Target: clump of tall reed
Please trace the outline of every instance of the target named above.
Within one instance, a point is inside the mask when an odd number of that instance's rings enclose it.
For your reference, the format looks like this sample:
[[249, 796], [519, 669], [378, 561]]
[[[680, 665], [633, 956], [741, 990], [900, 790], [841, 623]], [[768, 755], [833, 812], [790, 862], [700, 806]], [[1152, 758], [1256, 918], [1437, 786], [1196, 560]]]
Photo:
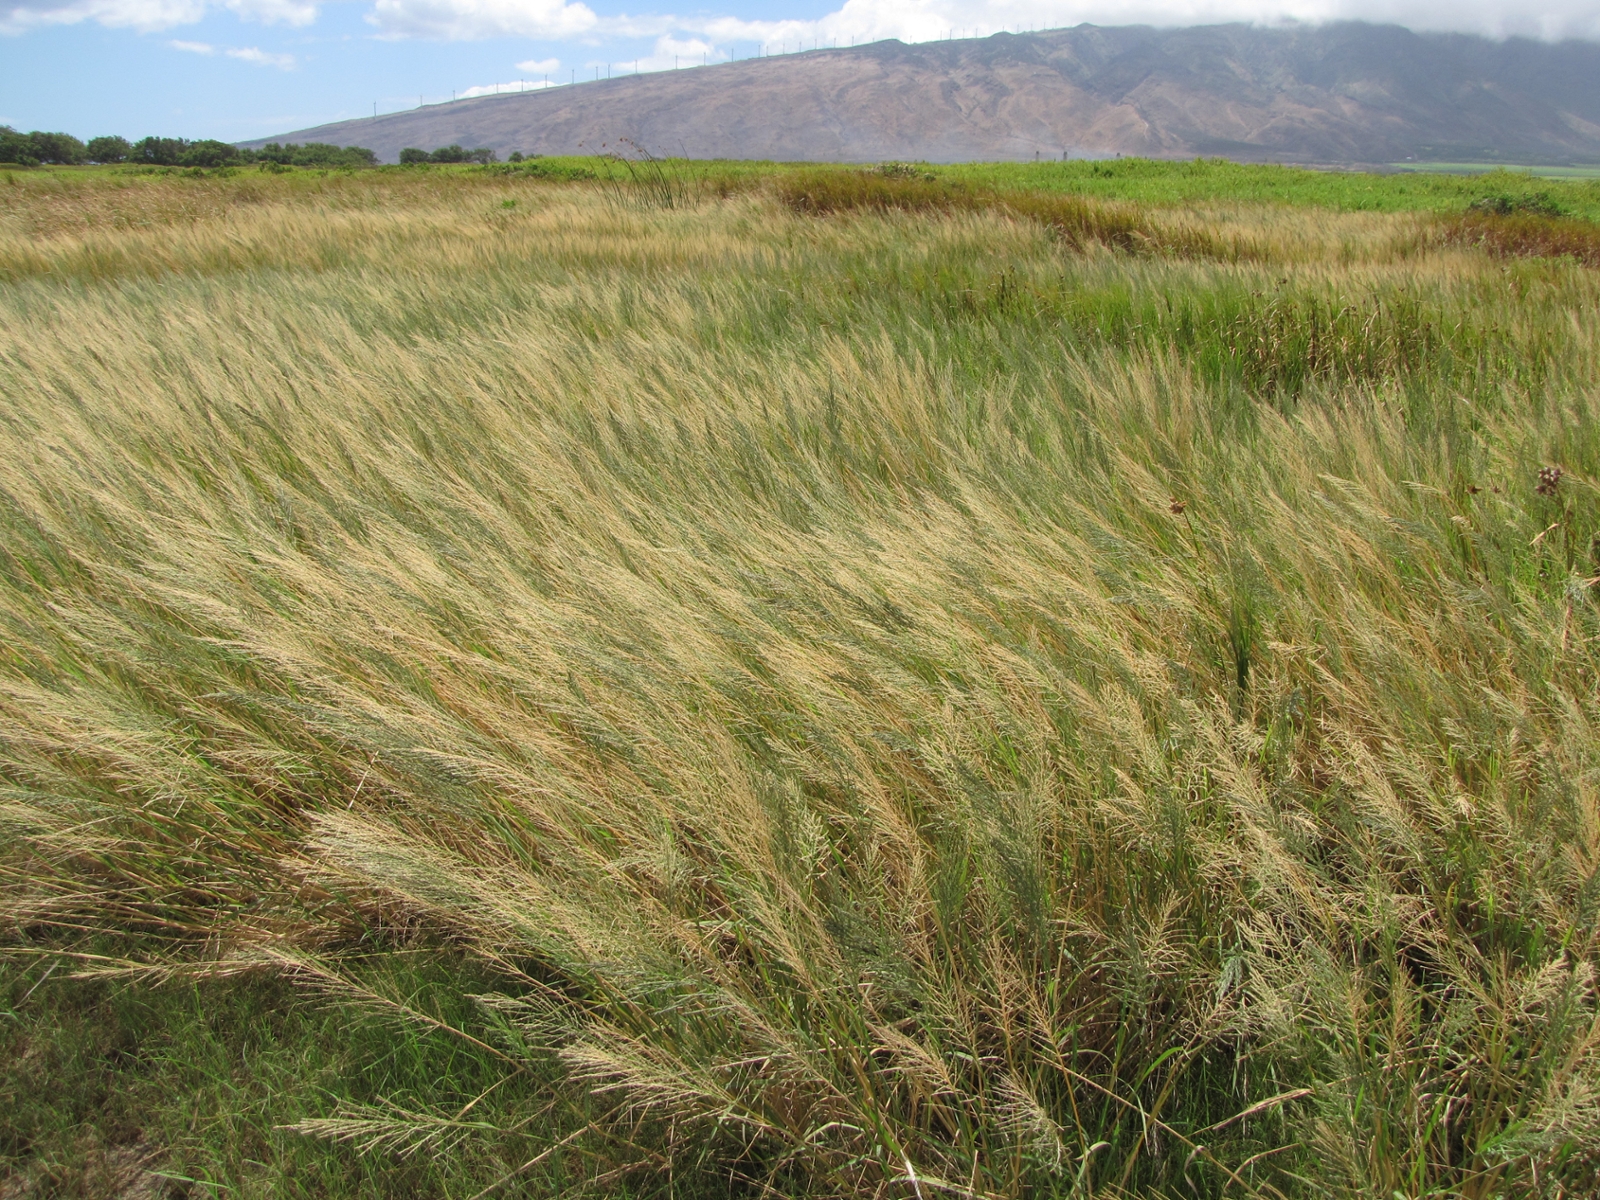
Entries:
[[692, 160], [684, 159], [675, 160], [656, 155], [634, 139], [621, 138], [601, 155], [602, 171], [598, 176], [603, 190], [613, 203], [630, 208], [665, 210], [681, 209], [700, 203], [707, 193], [706, 181]]

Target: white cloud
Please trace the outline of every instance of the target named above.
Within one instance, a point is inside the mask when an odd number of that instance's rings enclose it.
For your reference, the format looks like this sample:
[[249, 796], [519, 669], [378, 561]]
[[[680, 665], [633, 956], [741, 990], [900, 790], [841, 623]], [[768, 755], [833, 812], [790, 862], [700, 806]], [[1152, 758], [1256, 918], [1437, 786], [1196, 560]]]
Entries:
[[[276, 67], [283, 70], [293, 70], [295, 66], [294, 55], [269, 53], [252, 47], [248, 48], [226, 48], [220, 51], [224, 56], [258, 65]], [[218, 48], [208, 43], [182, 40], [174, 40], [168, 43], [173, 49], [205, 56], [212, 56], [218, 53]]]
[[223, 0], [214, 6], [211, 0], [32, 0], [22, 3], [0, 0], [0, 35], [17, 35], [35, 28], [54, 25], [71, 25], [90, 21], [106, 26], [152, 32], [197, 23], [212, 6], [228, 9], [243, 19], [269, 24], [308, 25], [317, 19], [318, 6], [310, 0]]
[[729, 16], [677, 22], [675, 28], [699, 33], [719, 43], [756, 42], [776, 50], [834, 44], [842, 46], [893, 37], [912, 42], [1071, 26], [1079, 24], [1184, 26], [1236, 21], [1262, 23], [1292, 21], [1314, 23], [1352, 19], [1404, 25], [1414, 29], [1481, 33], [1496, 37], [1517, 34], [1546, 38], [1600, 37], [1600, 7], [1592, 0], [1550, 0], [1525, 6], [1503, 0], [1155, 0], [846, 0], [842, 7], [816, 20], [743, 20]]
[[[1570, 36], [1600, 38], [1600, 4], [1595, 0], [1330, 0], [850, 0], [818, 19], [748, 19], [717, 15], [675, 16], [664, 12], [600, 17], [584, 0], [374, 0], [367, 17], [383, 37], [458, 40], [511, 36], [548, 40], [655, 39], [655, 49], [639, 68], [669, 66], [668, 57], [716, 60], [737, 43], [740, 55], [764, 46], [775, 51], [830, 44], [842, 46], [886, 38], [915, 42], [954, 36], [983, 36], [1003, 30], [1065, 27], [1085, 22], [1106, 25], [1142, 23], [1169, 26], [1235, 21], [1264, 22], [1358, 19], [1399, 24], [1420, 30], [1450, 30], [1502, 36], [1517, 34], [1553, 39]], [[0, 36], [42, 27], [90, 22], [148, 32], [196, 23], [210, 10], [224, 9], [250, 21], [303, 27], [318, 19], [318, 0], [0, 0]]]
[[206, 6], [204, 0], [52, 0], [23, 4], [8, 4], [0, 0], [0, 34], [18, 34], [43, 26], [76, 24], [91, 20], [107, 26], [132, 28], [144, 32], [197, 22], [203, 16]]
[[638, 68], [641, 72], [667, 70], [725, 61], [731, 56], [726, 49], [720, 49], [706, 39], [697, 37], [677, 38], [664, 35], [656, 40], [652, 54], [638, 59]]
[[563, 0], [377, 0], [367, 19], [387, 36], [463, 40], [502, 36], [519, 36], [552, 39], [570, 38], [594, 32], [601, 21], [586, 3]]
[[268, 24], [281, 23], [296, 27], [302, 27], [314, 23], [319, 13], [318, 5], [310, 0], [224, 0], [224, 6], [242, 18]]
[[543, 75], [558, 71], [561, 65], [561, 60], [554, 58], [539, 60], [531, 60], [515, 64], [518, 70], [530, 75], [537, 74]]
[[[1263, 23], [1357, 19], [1400, 24], [1421, 30], [1450, 30], [1502, 36], [1520, 34], [1546, 38], [1600, 36], [1600, 5], [1594, 0], [1539, 0], [1527, 5], [1508, 0], [849, 0], [821, 18], [750, 20], [729, 16], [678, 17], [666, 14], [599, 16], [580, 0], [376, 0], [368, 19], [387, 36], [454, 40], [507, 36], [561, 39], [608, 37], [661, 39], [650, 62], [658, 67], [667, 53], [662, 42], [692, 40], [726, 48], [731, 43], [777, 51], [831, 44], [843, 46], [887, 38], [912, 42], [1022, 30], [1066, 27], [1085, 22], [1103, 25], [1145, 24], [1176, 26], [1235, 21]], [[293, 0], [251, 0], [257, 3], [289, 3]]]
[[456, 93], [456, 98], [463, 99], [492, 95], [507, 95], [521, 92], [542, 90], [546, 87], [555, 87], [559, 85], [558, 80], [547, 83], [542, 79], [537, 80], [521, 80], [504, 83], [474, 86]]
[[269, 53], [258, 48], [233, 48], [225, 51], [226, 56], [256, 65], [274, 67], [286, 71], [294, 69], [296, 62], [293, 55]]

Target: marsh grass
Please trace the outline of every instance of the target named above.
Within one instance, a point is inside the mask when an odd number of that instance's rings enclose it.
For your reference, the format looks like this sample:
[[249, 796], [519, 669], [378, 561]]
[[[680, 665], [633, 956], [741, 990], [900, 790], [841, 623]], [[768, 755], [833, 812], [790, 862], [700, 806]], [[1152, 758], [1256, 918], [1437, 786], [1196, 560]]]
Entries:
[[931, 173], [873, 170], [817, 170], [786, 173], [775, 178], [778, 197], [795, 213], [825, 215], [857, 211], [879, 212], [966, 212], [999, 211], [1042, 224], [1075, 250], [1095, 243], [1126, 251], [1151, 251], [1238, 259], [1243, 251], [1237, 242], [1231, 243], [1198, 226], [1165, 227], [1152, 220], [1146, 211], [1136, 206], [1055, 193], [1004, 191], [941, 178]]
[[[82, 187], [76, 222], [30, 238], [37, 197], [6, 209], [0, 327], [0, 813], [9, 958], [151, 995], [259, 981], [262, 1014], [334, 1013], [413, 1038], [400, 1078], [363, 1085], [335, 1070], [318, 1102], [271, 1109], [277, 1146], [314, 1145], [395, 1188], [454, 1189], [501, 1155], [527, 1187], [841, 1195], [1580, 1195], [1594, 1189], [1600, 1120], [1595, 1000], [1600, 528], [1595, 275], [1570, 261], [1510, 261], [1414, 238], [1411, 217], [1366, 217], [1381, 253], [1354, 261], [1319, 235], [1323, 217], [1246, 214], [1207, 236], [1265, 246], [1263, 257], [1136, 253], [997, 205], [855, 205], [848, 220], [820, 220], [760, 191], [680, 205], [613, 205], [598, 187], [399, 173], [374, 180], [142, 180], [140, 187], [261, 187], [155, 233], [115, 224], [165, 193]], [[300, 1031], [307, 1055], [362, 1057], [375, 1034]], [[215, 1182], [248, 1191], [250, 1170], [224, 1155]], [[176, 1156], [178, 1122], [140, 1126]], [[115, 935], [115, 963], [73, 958]], [[199, 1036], [168, 1010], [174, 1046]]]
[[1495, 209], [1470, 211], [1446, 225], [1446, 236], [1451, 242], [1480, 248], [1498, 256], [1569, 258], [1588, 267], [1600, 266], [1600, 226], [1594, 222], [1542, 211], [1519, 211], [1509, 206], [1503, 211]]

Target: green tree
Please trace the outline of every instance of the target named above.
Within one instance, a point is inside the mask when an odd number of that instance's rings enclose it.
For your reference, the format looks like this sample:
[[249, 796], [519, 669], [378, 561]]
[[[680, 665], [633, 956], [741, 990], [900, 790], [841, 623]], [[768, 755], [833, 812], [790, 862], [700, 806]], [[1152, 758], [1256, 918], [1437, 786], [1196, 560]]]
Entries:
[[9, 126], [0, 126], [0, 163], [8, 163], [26, 166], [37, 166], [40, 161], [30, 136], [19, 132]]
[[153, 165], [175, 166], [190, 144], [184, 139], [145, 137], [133, 146], [129, 156], [130, 161]]
[[428, 152], [419, 148], [410, 147], [400, 150], [399, 160], [402, 165], [411, 165], [430, 162], [430, 156]]
[[86, 155], [84, 144], [68, 133], [35, 131], [24, 134], [8, 126], [0, 126], [0, 162], [8, 162], [29, 166], [45, 163], [62, 164], [74, 164], [84, 162]]
[[201, 167], [212, 168], [222, 166], [240, 159], [239, 150], [233, 145], [213, 139], [202, 139], [189, 144], [179, 157], [178, 165], [189, 167]]
[[376, 153], [364, 147], [352, 146], [342, 147], [328, 143], [284, 144], [273, 142], [265, 145], [253, 153], [257, 161], [305, 167], [332, 167], [349, 168], [375, 165], [377, 161]]
[[86, 149], [83, 142], [72, 135], [60, 132], [33, 131], [28, 135], [36, 149], [36, 154], [41, 162], [67, 165], [80, 164], [86, 160]]
[[87, 159], [92, 162], [106, 164], [123, 162], [127, 160], [133, 148], [126, 138], [110, 135], [92, 138], [85, 147]]

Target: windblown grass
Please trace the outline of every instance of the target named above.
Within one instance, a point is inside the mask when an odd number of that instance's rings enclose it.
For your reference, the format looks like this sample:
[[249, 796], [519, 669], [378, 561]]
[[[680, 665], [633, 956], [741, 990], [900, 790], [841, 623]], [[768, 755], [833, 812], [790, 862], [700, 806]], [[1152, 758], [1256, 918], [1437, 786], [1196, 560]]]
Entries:
[[[272, 1122], [440, 1192], [464, 1176], [416, 1174], [417, 1156], [482, 1164], [526, 1136], [529, 1186], [815, 1195], [1579, 1195], [1594, 1189], [1600, 1142], [1596, 919], [1600, 525], [1596, 275], [1568, 261], [1496, 261], [1475, 248], [1429, 246], [1410, 217], [1369, 218], [1384, 256], [1354, 261], [1319, 238], [1316, 213], [1261, 239], [1250, 213], [1206, 236], [1266, 246], [1258, 258], [1128, 253], [1114, 236], [1064, 238], [1020, 204], [854, 204], [850, 221], [818, 220], [759, 192], [672, 206], [610, 204], [603, 190], [487, 176], [248, 184], [260, 193], [154, 233], [114, 223], [159, 192], [84, 192], [93, 221], [30, 238], [22, 205], [0, 233], [0, 563], [3, 903], [12, 960], [119, 972], [134, 986], [266, 972], [322, 1008], [408, 1030], [421, 1043], [393, 1091], [350, 1087]], [[432, 955], [433, 1004], [378, 955]], [[463, 1058], [428, 1096], [420, 1069], [442, 1044]], [[152, 1150], [177, 1174], [201, 1151], [175, 1134]], [[1141, 229], [1182, 228], [1185, 214], [1130, 207]], [[212, 1180], [248, 1191], [251, 1170], [223, 1154]]]

